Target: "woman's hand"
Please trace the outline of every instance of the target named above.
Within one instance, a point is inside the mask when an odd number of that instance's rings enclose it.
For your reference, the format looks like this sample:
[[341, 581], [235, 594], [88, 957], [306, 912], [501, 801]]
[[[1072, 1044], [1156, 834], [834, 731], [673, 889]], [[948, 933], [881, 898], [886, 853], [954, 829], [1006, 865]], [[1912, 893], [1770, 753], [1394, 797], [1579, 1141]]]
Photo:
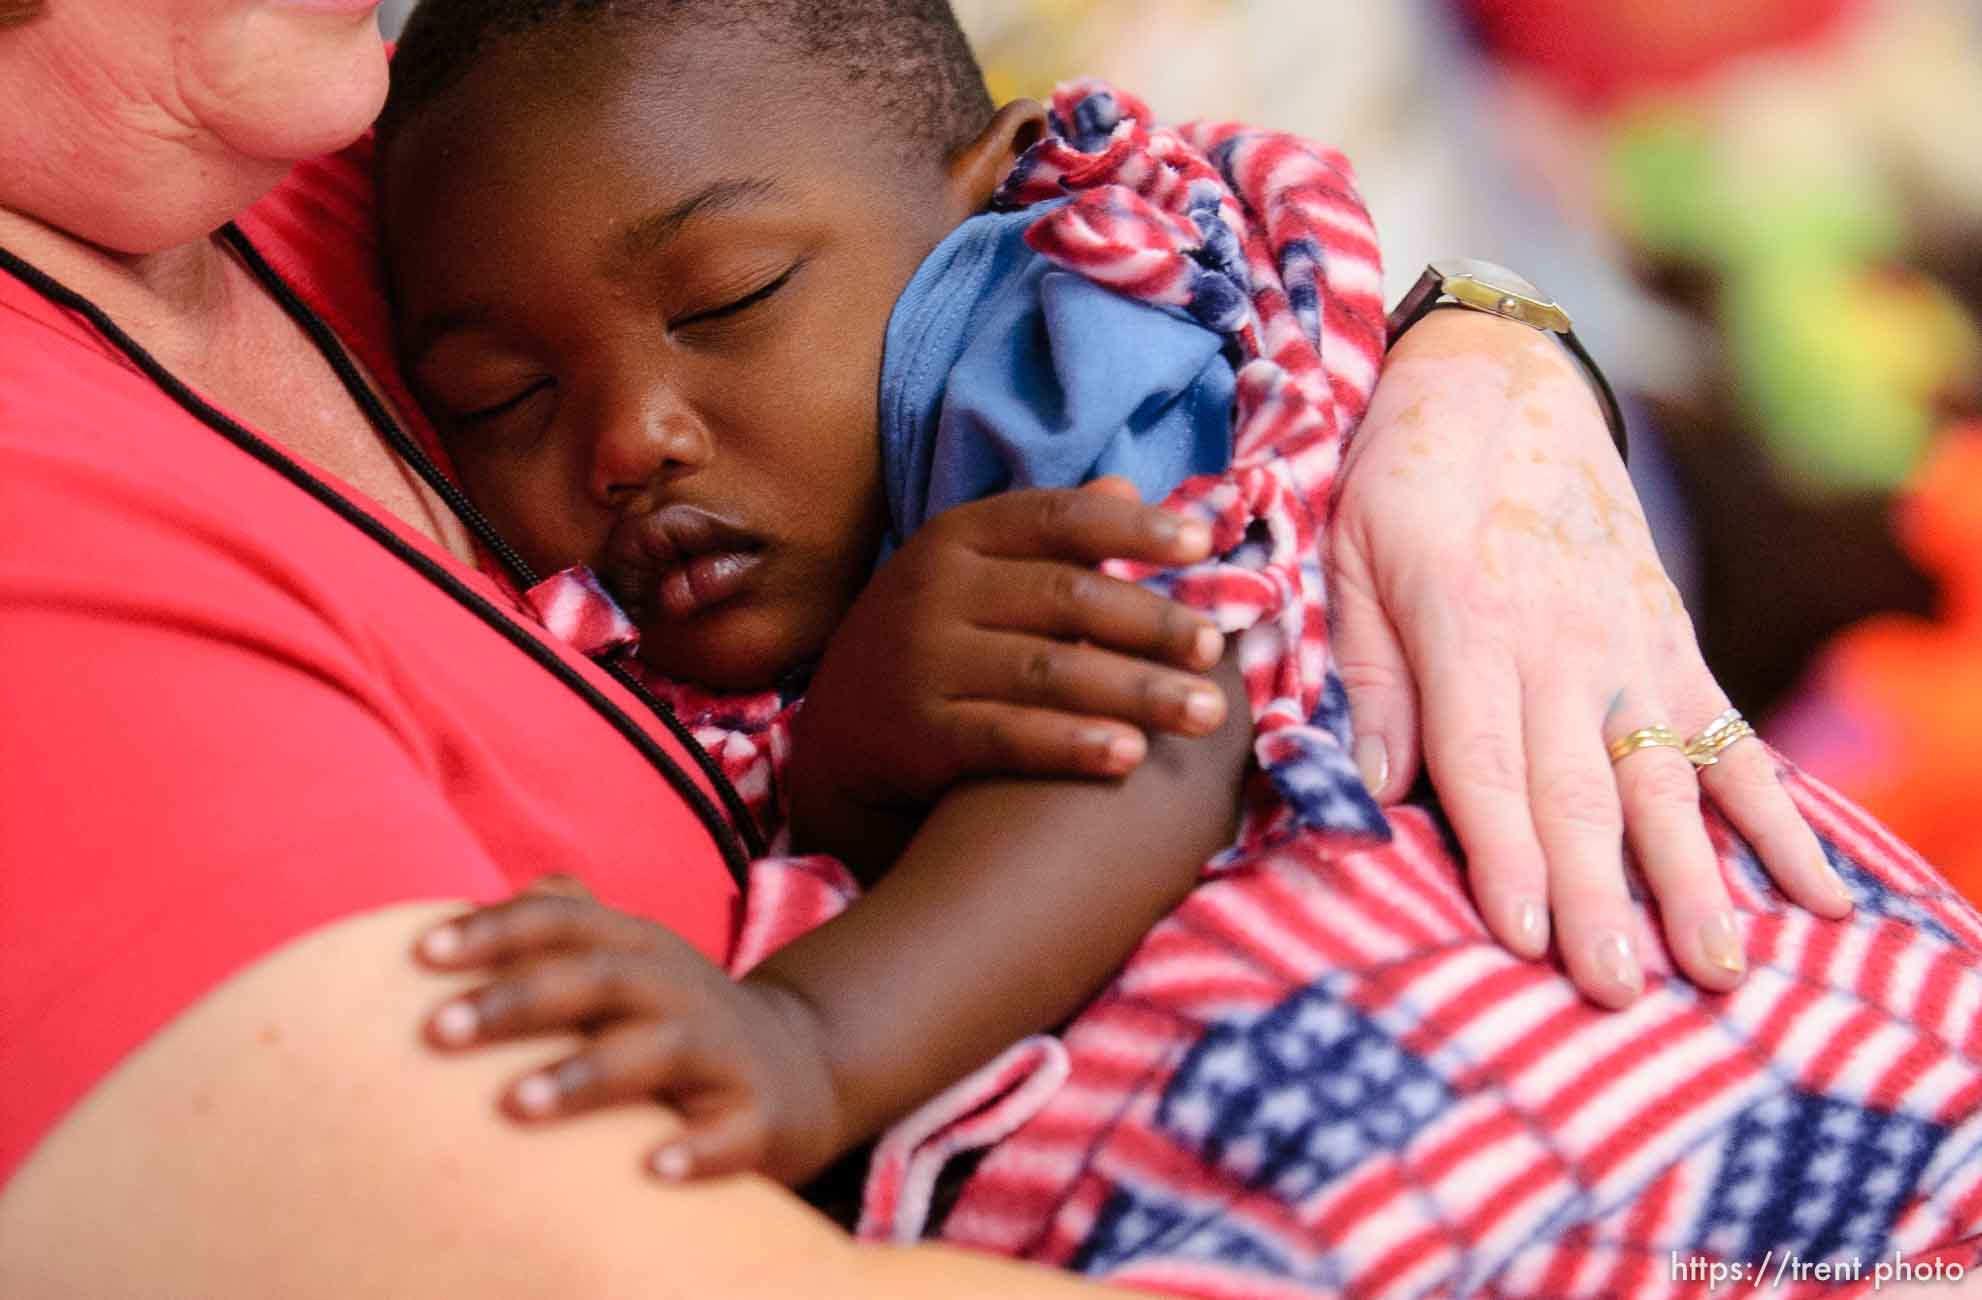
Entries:
[[585, 1032], [591, 1039], [581, 1051], [517, 1079], [504, 1093], [503, 1105], [517, 1119], [542, 1122], [637, 1099], [662, 1099], [680, 1112], [685, 1129], [652, 1152], [648, 1166], [662, 1177], [677, 1179], [755, 1170], [792, 1185], [821, 1170], [842, 1148], [839, 1106], [819, 1024], [802, 997], [771, 981], [735, 981], [666, 928], [593, 902], [581, 888], [540, 888], [433, 928], [422, 937], [416, 952], [427, 965], [443, 971], [493, 970], [491, 982], [441, 1004], [427, 1019], [427, 1034], [436, 1045], [450, 1050], [551, 1033]]
[[1211, 546], [1205, 525], [1141, 503], [1125, 480], [1103, 479], [1080, 489], [1037, 489], [1000, 494], [944, 513], [918, 532], [878, 572], [835, 632], [798, 717], [789, 782], [794, 843], [808, 850], [832, 852], [858, 871], [891, 862], [920, 811], [959, 779], [970, 775], [1123, 776], [1146, 756], [1149, 731], [1199, 737], [1216, 730], [1224, 718], [1224, 695], [1201, 674], [1219, 661], [1224, 640], [1206, 615], [1092, 568], [1109, 557], [1176, 565], [1202, 560]]
[[1359, 768], [1380, 800], [1400, 798], [1424, 762], [1466, 853], [1475, 898], [1491, 930], [1513, 951], [1536, 958], [1547, 950], [1552, 912], [1557, 943], [1575, 983], [1597, 1002], [1619, 1007], [1636, 997], [1643, 979], [1620, 848], [1627, 841], [1658, 904], [1669, 947], [1684, 972], [1707, 989], [1731, 989], [1745, 969], [1729, 902], [1698, 804], [1703, 786], [1793, 900], [1827, 917], [1848, 913], [1850, 898], [1778, 782], [1774, 757], [1762, 743], [1737, 743], [1699, 774], [1676, 747], [1646, 747], [1612, 764], [1607, 744], [1656, 723], [1691, 738], [1729, 707], [1701, 656], [1688, 616], [1658, 561], [1642, 511], [1585, 378], [1556, 342], [1524, 326], [1480, 313], [1451, 309], [1426, 317], [1396, 344], [1350, 457], [1330, 535], [1335, 650], [1350, 695]]

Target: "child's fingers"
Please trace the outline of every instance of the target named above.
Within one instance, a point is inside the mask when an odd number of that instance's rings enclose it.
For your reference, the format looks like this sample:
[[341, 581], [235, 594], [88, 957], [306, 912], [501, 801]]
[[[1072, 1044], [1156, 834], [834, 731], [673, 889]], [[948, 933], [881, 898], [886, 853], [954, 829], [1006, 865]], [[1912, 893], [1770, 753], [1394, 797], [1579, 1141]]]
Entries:
[[1147, 754], [1148, 741], [1138, 728], [1103, 718], [1081, 717], [990, 700], [951, 701], [942, 715], [948, 752], [962, 772], [974, 775], [1017, 775], [1119, 777], [1133, 770]]
[[1195, 563], [1209, 555], [1211, 529], [1203, 522], [1108, 491], [1069, 489], [1027, 489], [1001, 494], [940, 515], [930, 525], [982, 554], [1020, 558], [1062, 559], [1091, 564], [1114, 558], [1169, 564]]
[[439, 969], [470, 969], [543, 953], [601, 947], [636, 949], [653, 943], [653, 928], [636, 918], [568, 894], [535, 890], [447, 921], [425, 932], [415, 948], [420, 960]]
[[443, 1003], [428, 1019], [428, 1035], [440, 1046], [457, 1048], [572, 1028], [612, 1016], [652, 1016], [667, 1010], [682, 996], [681, 989], [670, 987], [649, 959], [602, 948], [536, 962], [524, 969]]
[[654, 1096], [679, 1077], [681, 1061], [691, 1030], [679, 1019], [635, 1018], [610, 1027], [579, 1052], [521, 1077], [505, 1092], [504, 1105], [520, 1118], [536, 1120], [573, 1115], [600, 1107]]
[[1066, 640], [1085, 640], [1152, 661], [1203, 672], [1216, 664], [1223, 652], [1225, 639], [1208, 616], [1142, 587], [1072, 563], [1037, 560], [1000, 560], [979, 566], [973, 575], [968, 616], [977, 627], [1031, 632]]
[[504, 1105], [522, 1120], [543, 1120], [571, 1116], [607, 1106], [658, 1097], [674, 1106], [685, 1121], [682, 1133], [655, 1151], [650, 1167], [668, 1179], [713, 1176], [762, 1167], [770, 1135], [762, 1104], [745, 1083], [750, 1063], [712, 1043], [688, 1021], [642, 1019], [615, 1026], [582, 1051], [522, 1077], [505, 1093]]
[[523, 892], [527, 894], [539, 894], [572, 899], [583, 902], [597, 902], [596, 898], [582, 880], [567, 873], [555, 872], [538, 877], [530, 883]]
[[1077, 715], [1077, 720], [1111, 719], [1137, 728], [1193, 736], [1211, 734], [1222, 722], [1227, 708], [1223, 692], [1207, 677], [1159, 668], [1141, 660], [1096, 647], [986, 630], [962, 641], [951, 667], [953, 696], [1026, 706], [1063, 715]]
[[657, 1176], [672, 1181], [719, 1176], [764, 1169], [769, 1149], [769, 1130], [760, 1106], [737, 1104], [689, 1117], [686, 1131], [656, 1149], [649, 1158], [649, 1167]]

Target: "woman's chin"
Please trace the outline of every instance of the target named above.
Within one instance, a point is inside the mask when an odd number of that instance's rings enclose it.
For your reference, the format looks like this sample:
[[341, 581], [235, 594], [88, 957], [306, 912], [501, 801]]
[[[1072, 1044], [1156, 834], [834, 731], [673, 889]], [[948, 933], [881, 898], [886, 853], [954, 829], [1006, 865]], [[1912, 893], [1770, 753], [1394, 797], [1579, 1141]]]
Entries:
[[373, 8], [344, 3], [316, 5], [284, 0], [254, 12], [208, 45], [203, 62], [204, 103], [198, 107], [207, 126], [231, 151], [267, 163], [294, 163], [332, 153], [355, 141], [371, 126], [384, 102], [389, 85], [388, 60]]

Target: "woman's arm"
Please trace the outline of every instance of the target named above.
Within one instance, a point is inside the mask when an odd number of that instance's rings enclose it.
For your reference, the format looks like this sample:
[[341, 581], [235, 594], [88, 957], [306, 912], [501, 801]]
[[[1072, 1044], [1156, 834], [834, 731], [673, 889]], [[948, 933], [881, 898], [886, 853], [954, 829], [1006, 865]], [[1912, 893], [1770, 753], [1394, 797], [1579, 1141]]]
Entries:
[[341, 921], [288, 945], [222, 984], [128, 1059], [53, 1131], [0, 1196], [0, 1293], [17, 1300], [175, 1296], [228, 1300], [544, 1296], [694, 1300], [1069, 1297], [1101, 1294], [1098, 1288], [1017, 1265], [934, 1250], [859, 1248], [785, 1192], [753, 1178], [672, 1188], [642, 1177], [629, 1153], [668, 1131], [673, 1120], [657, 1107], [621, 1107], [547, 1133], [516, 1128], [486, 1105], [497, 1080], [556, 1047], [532, 1042], [441, 1061], [421, 1047], [412, 1027], [441, 984], [408, 960], [415, 933], [457, 907], [423, 903]]

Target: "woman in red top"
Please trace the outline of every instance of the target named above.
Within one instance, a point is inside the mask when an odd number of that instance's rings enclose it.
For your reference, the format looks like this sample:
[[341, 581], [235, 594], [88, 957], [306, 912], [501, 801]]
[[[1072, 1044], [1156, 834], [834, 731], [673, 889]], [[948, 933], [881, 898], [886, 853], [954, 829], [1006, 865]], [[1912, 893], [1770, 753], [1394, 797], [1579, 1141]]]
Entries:
[[[607, 903], [660, 919], [714, 958], [731, 943], [745, 845], [724, 815], [733, 795], [627, 685], [542, 636], [477, 561], [505, 548], [424, 464], [414, 409], [393, 370], [374, 271], [365, 129], [382, 98], [387, 68], [367, 0], [0, 0], [0, 259], [0, 1078], [0, 1295], [690, 1295], [1080, 1295], [1091, 1287], [944, 1251], [860, 1251], [779, 1190], [754, 1181], [671, 1189], [643, 1180], [625, 1152], [649, 1147], [672, 1121], [661, 1109], [625, 1108], [541, 1135], [505, 1125], [487, 1104], [502, 1082], [558, 1045], [536, 1043], [443, 1062], [420, 1049], [414, 1026], [449, 985], [408, 960], [414, 936], [467, 901], [498, 898], [553, 870], [578, 876]], [[1416, 766], [1405, 646], [1464, 601], [1468, 577], [1440, 572], [1416, 525], [1488, 516], [1499, 487], [1486, 477], [1396, 502], [1351, 496], [1345, 554], [1379, 561], [1360, 656], [1390, 748], [1372, 783], [1394, 797]], [[1508, 676], [1429, 734], [1449, 793], [1497, 789], [1498, 851], [1538, 856], [1521, 778], [1506, 782], [1525, 689]], [[1412, 430], [1414, 390], [1452, 400], [1500, 358], [1566, 365], [1515, 326], [1449, 317], [1406, 341], [1422, 360], [1380, 405]], [[1672, 627], [1634, 614], [1644, 549], [1616, 556], [1620, 617], [1577, 592], [1575, 610], [1632, 648], [1667, 644]], [[1593, 402], [1537, 415], [1574, 457], [1602, 446]], [[1510, 645], [1547, 633], [1530, 590], [1497, 605]], [[1487, 449], [1512, 426], [1487, 412], [1439, 433]], [[1428, 716], [1476, 687], [1456, 680], [1426, 694]], [[1364, 431], [1367, 459], [1387, 435], [1382, 421]]]

